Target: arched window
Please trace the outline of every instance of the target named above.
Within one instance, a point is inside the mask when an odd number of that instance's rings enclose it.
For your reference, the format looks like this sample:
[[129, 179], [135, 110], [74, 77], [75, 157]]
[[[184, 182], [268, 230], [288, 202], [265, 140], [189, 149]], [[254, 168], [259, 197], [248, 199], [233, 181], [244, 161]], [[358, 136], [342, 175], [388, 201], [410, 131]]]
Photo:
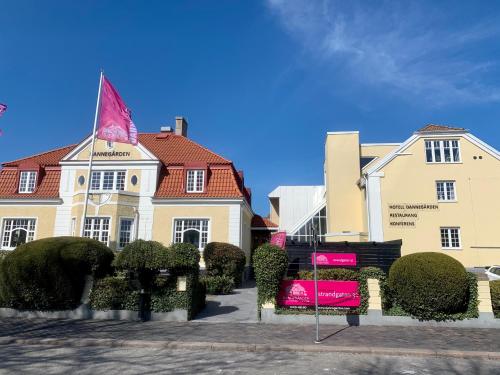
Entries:
[[3, 225], [2, 238], [2, 248], [7, 249], [14, 249], [19, 245], [34, 240], [36, 219], [4, 219]]
[[174, 243], [190, 243], [194, 245], [201, 251], [205, 247], [208, 242], [208, 227], [209, 219], [176, 219], [174, 225], [175, 230], [174, 235]]

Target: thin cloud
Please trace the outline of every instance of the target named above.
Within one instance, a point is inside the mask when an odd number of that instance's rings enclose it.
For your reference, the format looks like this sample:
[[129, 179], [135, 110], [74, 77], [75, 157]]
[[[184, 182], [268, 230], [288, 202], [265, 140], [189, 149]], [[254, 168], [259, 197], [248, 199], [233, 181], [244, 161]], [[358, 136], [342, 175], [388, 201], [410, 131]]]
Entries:
[[500, 89], [489, 84], [487, 77], [499, 70], [496, 62], [478, 59], [472, 51], [480, 45], [492, 41], [500, 35], [500, 28], [496, 22], [483, 22], [459, 30], [446, 28], [446, 16], [435, 9], [424, 9], [402, 3], [363, 3], [303, 0], [267, 0], [268, 7], [287, 31], [301, 44], [306, 51], [321, 62], [345, 65], [353, 78], [363, 84], [369, 84], [424, 98], [437, 105], [461, 102], [485, 102], [500, 101]]

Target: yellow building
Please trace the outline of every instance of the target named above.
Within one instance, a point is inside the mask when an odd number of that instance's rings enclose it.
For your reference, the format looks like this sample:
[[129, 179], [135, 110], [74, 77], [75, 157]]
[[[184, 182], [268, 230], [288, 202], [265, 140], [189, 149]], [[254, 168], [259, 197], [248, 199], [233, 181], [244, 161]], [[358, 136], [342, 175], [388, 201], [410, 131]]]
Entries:
[[358, 132], [329, 132], [326, 137], [324, 170], [325, 184], [321, 186], [279, 187], [269, 194], [270, 204], [270, 219], [279, 225], [279, 230], [286, 230], [293, 241], [309, 240], [311, 224], [315, 223], [323, 241], [349, 241], [353, 242], [402, 240], [402, 254], [427, 251], [443, 252], [457, 259], [467, 267], [485, 266], [500, 263], [500, 153], [464, 129], [437, 125], [428, 125], [416, 132], [403, 143], [390, 143], [360, 144]]
[[195, 244], [201, 251], [208, 242], [217, 241], [230, 243], [240, 247], [249, 255], [250, 251], [252, 210], [250, 203], [250, 191], [245, 187], [242, 172], [236, 170], [232, 162], [218, 155], [187, 138], [187, 122], [181, 117], [177, 117], [175, 129], [164, 126], [159, 133], [140, 133], [138, 146], [96, 140], [87, 216], [82, 222], [91, 142], [90, 136], [80, 143], [3, 164], [0, 174], [0, 198], [1, 250], [14, 249], [18, 244], [40, 238], [56, 236], [77, 236], [81, 234], [99, 240], [117, 251], [136, 238], [159, 241], [166, 245], [179, 242], [189, 242]]

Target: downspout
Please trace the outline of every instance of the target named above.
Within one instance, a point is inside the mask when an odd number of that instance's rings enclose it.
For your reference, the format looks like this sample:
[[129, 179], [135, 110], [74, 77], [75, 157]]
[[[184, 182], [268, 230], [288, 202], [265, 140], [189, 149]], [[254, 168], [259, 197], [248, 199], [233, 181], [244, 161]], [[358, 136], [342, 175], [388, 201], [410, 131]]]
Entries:
[[372, 238], [371, 223], [370, 205], [369, 192], [369, 178], [367, 173], [363, 174], [365, 181], [365, 189], [367, 216], [367, 223], [368, 235], [368, 239], [370, 242]]

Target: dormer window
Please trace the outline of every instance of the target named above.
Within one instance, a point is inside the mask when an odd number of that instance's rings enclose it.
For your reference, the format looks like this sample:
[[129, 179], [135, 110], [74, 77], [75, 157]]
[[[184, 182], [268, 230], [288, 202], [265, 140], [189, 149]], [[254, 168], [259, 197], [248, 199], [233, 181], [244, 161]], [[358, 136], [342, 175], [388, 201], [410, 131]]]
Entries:
[[425, 140], [426, 158], [427, 163], [456, 163], [460, 162], [460, 155], [459, 140]]
[[203, 170], [188, 170], [187, 173], [187, 187], [186, 191], [189, 193], [202, 193], [204, 190], [205, 175], [205, 171]]
[[19, 193], [30, 193], [34, 192], [36, 184], [37, 172], [35, 171], [22, 171], [20, 175], [19, 186]]

